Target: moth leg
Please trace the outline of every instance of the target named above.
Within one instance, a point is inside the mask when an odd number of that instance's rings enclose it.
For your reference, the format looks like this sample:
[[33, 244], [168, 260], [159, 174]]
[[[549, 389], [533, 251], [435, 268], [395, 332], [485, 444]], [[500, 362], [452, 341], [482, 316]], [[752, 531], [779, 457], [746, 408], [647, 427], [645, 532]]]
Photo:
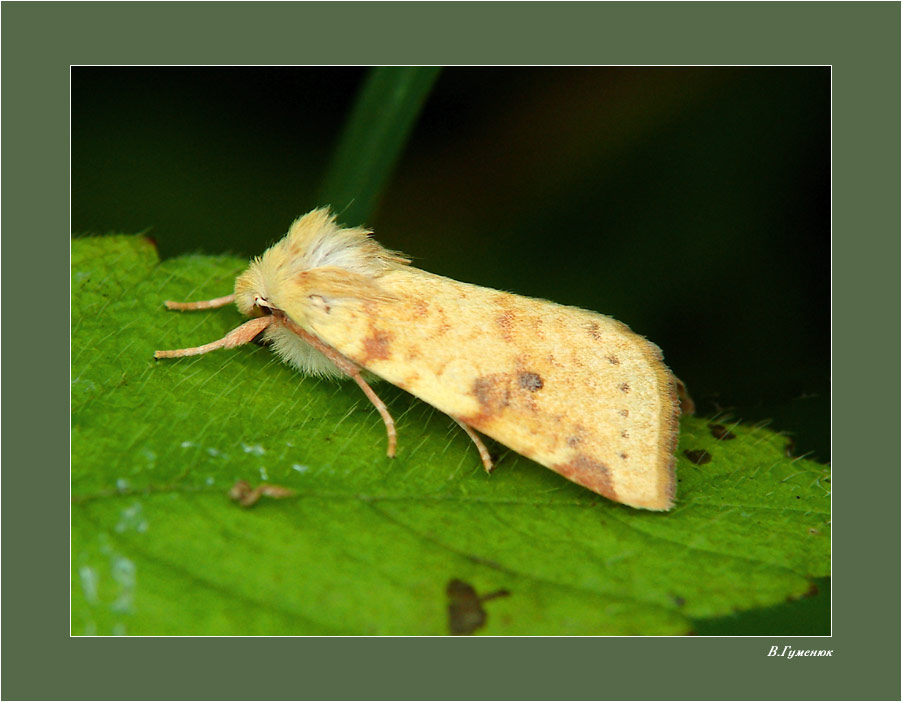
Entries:
[[190, 310], [213, 309], [227, 305], [234, 302], [234, 294], [229, 295], [204, 301], [188, 302], [165, 301], [164, 304], [167, 309], [186, 311]]
[[396, 430], [394, 421], [386, 406], [361, 375], [360, 370], [355, 364], [336, 350], [302, 328], [281, 313], [276, 317], [290, 330], [319, 351], [336, 365], [343, 372], [355, 381], [380, 414], [386, 427], [388, 442], [387, 455], [390, 459], [395, 457], [396, 449]]
[[485, 469], [487, 473], [492, 474], [494, 467], [489, 451], [475, 431], [468, 425], [460, 420], [455, 418], [455, 420], [464, 430], [476, 446], [483, 463]]
[[233, 348], [250, 342], [271, 323], [273, 319], [270, 315], [252, 319], [233, 330], [221, 339], [198, 347], [173, 350], [161, 350], [153, 352], [156, 359], [164, 358], [173, 358], [198, 355], [219, 349]]
[[342, 368], [358, 385], [380, 414], [382, 418], [386, 428], [388, 439], [387, 457], [394, 458], [396, 450], [396, 431], [394, 421], [383, 401], [379, 398], [369, 385], [362, 377], [358, 369], [354, 368], [350, 371]]

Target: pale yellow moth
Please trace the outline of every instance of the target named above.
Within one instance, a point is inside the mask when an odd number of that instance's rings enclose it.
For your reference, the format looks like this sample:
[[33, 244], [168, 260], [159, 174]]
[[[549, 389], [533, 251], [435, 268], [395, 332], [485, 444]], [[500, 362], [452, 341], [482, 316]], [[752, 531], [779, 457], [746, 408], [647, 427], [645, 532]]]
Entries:
[[194, 348], [155, 352], [156, 359], [186, 356], [246, 344], [262, 333], [283, 360], [307, 375], [352, 377], [381, 414], [388, 434], [388, 456], [395, 456], [396, 428], [386, 407], [360, 373], [365, 371], [405, 390], [455, 419], [476, 445], [486, 469], [492, 470], [491, 456], [475, 431], [481, 432], [568, 479], [614, 501], [651, 510], [669, 510], [675, 495], [674, 457], [680, 411], [677, 380], [663, 362], [659, 348], [610, 316], [463, 283], [411, 267], [408, 259], [379, 245], [365, 228], [342, 228], [328, 209], [317, 209], [295, 220], [285, 237], [256, 259], [236, 281], [233, 294], [202, 302], [164, 304], [174, 310], [211, 309], [234, 302], [250, 320], [215, 342]]

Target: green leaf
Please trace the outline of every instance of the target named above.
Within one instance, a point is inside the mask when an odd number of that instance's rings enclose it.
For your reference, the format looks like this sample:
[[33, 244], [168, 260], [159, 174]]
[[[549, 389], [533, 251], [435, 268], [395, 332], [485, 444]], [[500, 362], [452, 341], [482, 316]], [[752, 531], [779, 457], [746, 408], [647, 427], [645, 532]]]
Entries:
[[319, 192], [317, 203], [330, 205], [348, 224], [358, 225], [367, 221], [384, 187], [392, 173], [418, 115], [440, 71], [438, 67], [378, 67], [371, 70], [345, 126], [329, 168]]
[[[504, 589], [510, 594], [473, 605], [485, 609], [485, 634], [676, 634], [690, 631], [693, 621], [775, 604], [805, 594], [812, 578], [829, 573], [829, 473], [826, 466], [785, 455], [786, 438], [761, 427], [725, 425], [735, 438], [716, 438], [707, 420], [688, 417], [681, 424], [678, 504], [670, 513], [652, 513], [614, 504], [495, 444], [501, 459], [493, 476], [485, 475], [474, 447], [452, 420], [389, 385], [376, 386], [398, 422], [399, 457], [386, 459], [383, 423], [355, 385], [306, 379], [278, 362], [268, 349], [249, 346], [186, 359], [153, 361], [153, 350], [197, 345], [219, 338], [242, 321], [235, 308], [175, 314], [162, 308], [163, 299], [204, 299], [226, 294], [246, 262], [229, 257], [190, 256], [159, 263], [153, 245], [145, 238], [119, 236], [74, 240], [72, 252], [72, 632], [78, 634], [440, 634], [449, 632], [447, 586], [455, 578], [482, 596]], [[237, 480], [280, 485], [295, 491], [295, 498], [263, 498], [249, 510], [230, 501], [228, 491]]]

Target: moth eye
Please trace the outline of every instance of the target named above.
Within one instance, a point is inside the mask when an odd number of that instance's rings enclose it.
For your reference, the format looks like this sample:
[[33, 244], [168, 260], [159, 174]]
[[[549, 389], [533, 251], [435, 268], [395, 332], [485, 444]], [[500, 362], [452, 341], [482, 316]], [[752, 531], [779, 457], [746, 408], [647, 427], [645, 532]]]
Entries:
[[272, 315], [273, 312], [271, 307], [267, 298], [256, 294], [253, 299], [253, 315], [258, 317], [268, 315]]

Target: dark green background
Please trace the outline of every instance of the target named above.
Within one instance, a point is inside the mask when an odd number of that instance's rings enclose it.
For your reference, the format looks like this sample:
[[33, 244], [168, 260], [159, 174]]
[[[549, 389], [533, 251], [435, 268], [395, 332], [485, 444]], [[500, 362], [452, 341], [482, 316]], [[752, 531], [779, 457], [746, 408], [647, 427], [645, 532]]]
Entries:
[[[3, 41], [4, 291], [7, 299], [4, 394], [3, 563], [4, 697], [85, 699], [150, 698], [471, 698], [894, 699], [899, 697], [898, 361], [899, 159], [899, 7], [896, 3], [842, 3], [366, 4], [3, 4]], [[68, 65], [72, 63], [757, 63], [832, 64], [834, 132], [834, 410], [835, 507], [842, 526], [835, 532], [834, 637], [825, 638], [485, 640], [149, 640], [67, 639], [67, 485], [66, 324], [22, 324], [44, 313], [51, 318], [68, 291], [67, 217]], [[765, 657], [770, 644], [835, 649], [834, 657], [788, 661]], [[388, 234], [388, 208], [388, 197], [373, 223]], [[651, 333], [637, 319], [621, 313], [639, 330]]]
[[[793, 432], [797, 451], [829, 461], [829, 239], [830, 68], [524, 68], [447, 68], [441, 73], [379, 207], [368, 222], [386, 245], [410, 253], [422, 267], [460, 279], [599, 310], [625, 321], [660, 345], [674, 370], [688, 385], [704, 414], [724, 410], [745, 421], [773, 420], [772, 428]], [[75, 233], [149, 230], [164, 257], [188, 251], [259, 253], [298, 215], [319, 204], [316, 190], [366, 69], [352, 68], [76, 68], [72, 72], [72, 226]]]

